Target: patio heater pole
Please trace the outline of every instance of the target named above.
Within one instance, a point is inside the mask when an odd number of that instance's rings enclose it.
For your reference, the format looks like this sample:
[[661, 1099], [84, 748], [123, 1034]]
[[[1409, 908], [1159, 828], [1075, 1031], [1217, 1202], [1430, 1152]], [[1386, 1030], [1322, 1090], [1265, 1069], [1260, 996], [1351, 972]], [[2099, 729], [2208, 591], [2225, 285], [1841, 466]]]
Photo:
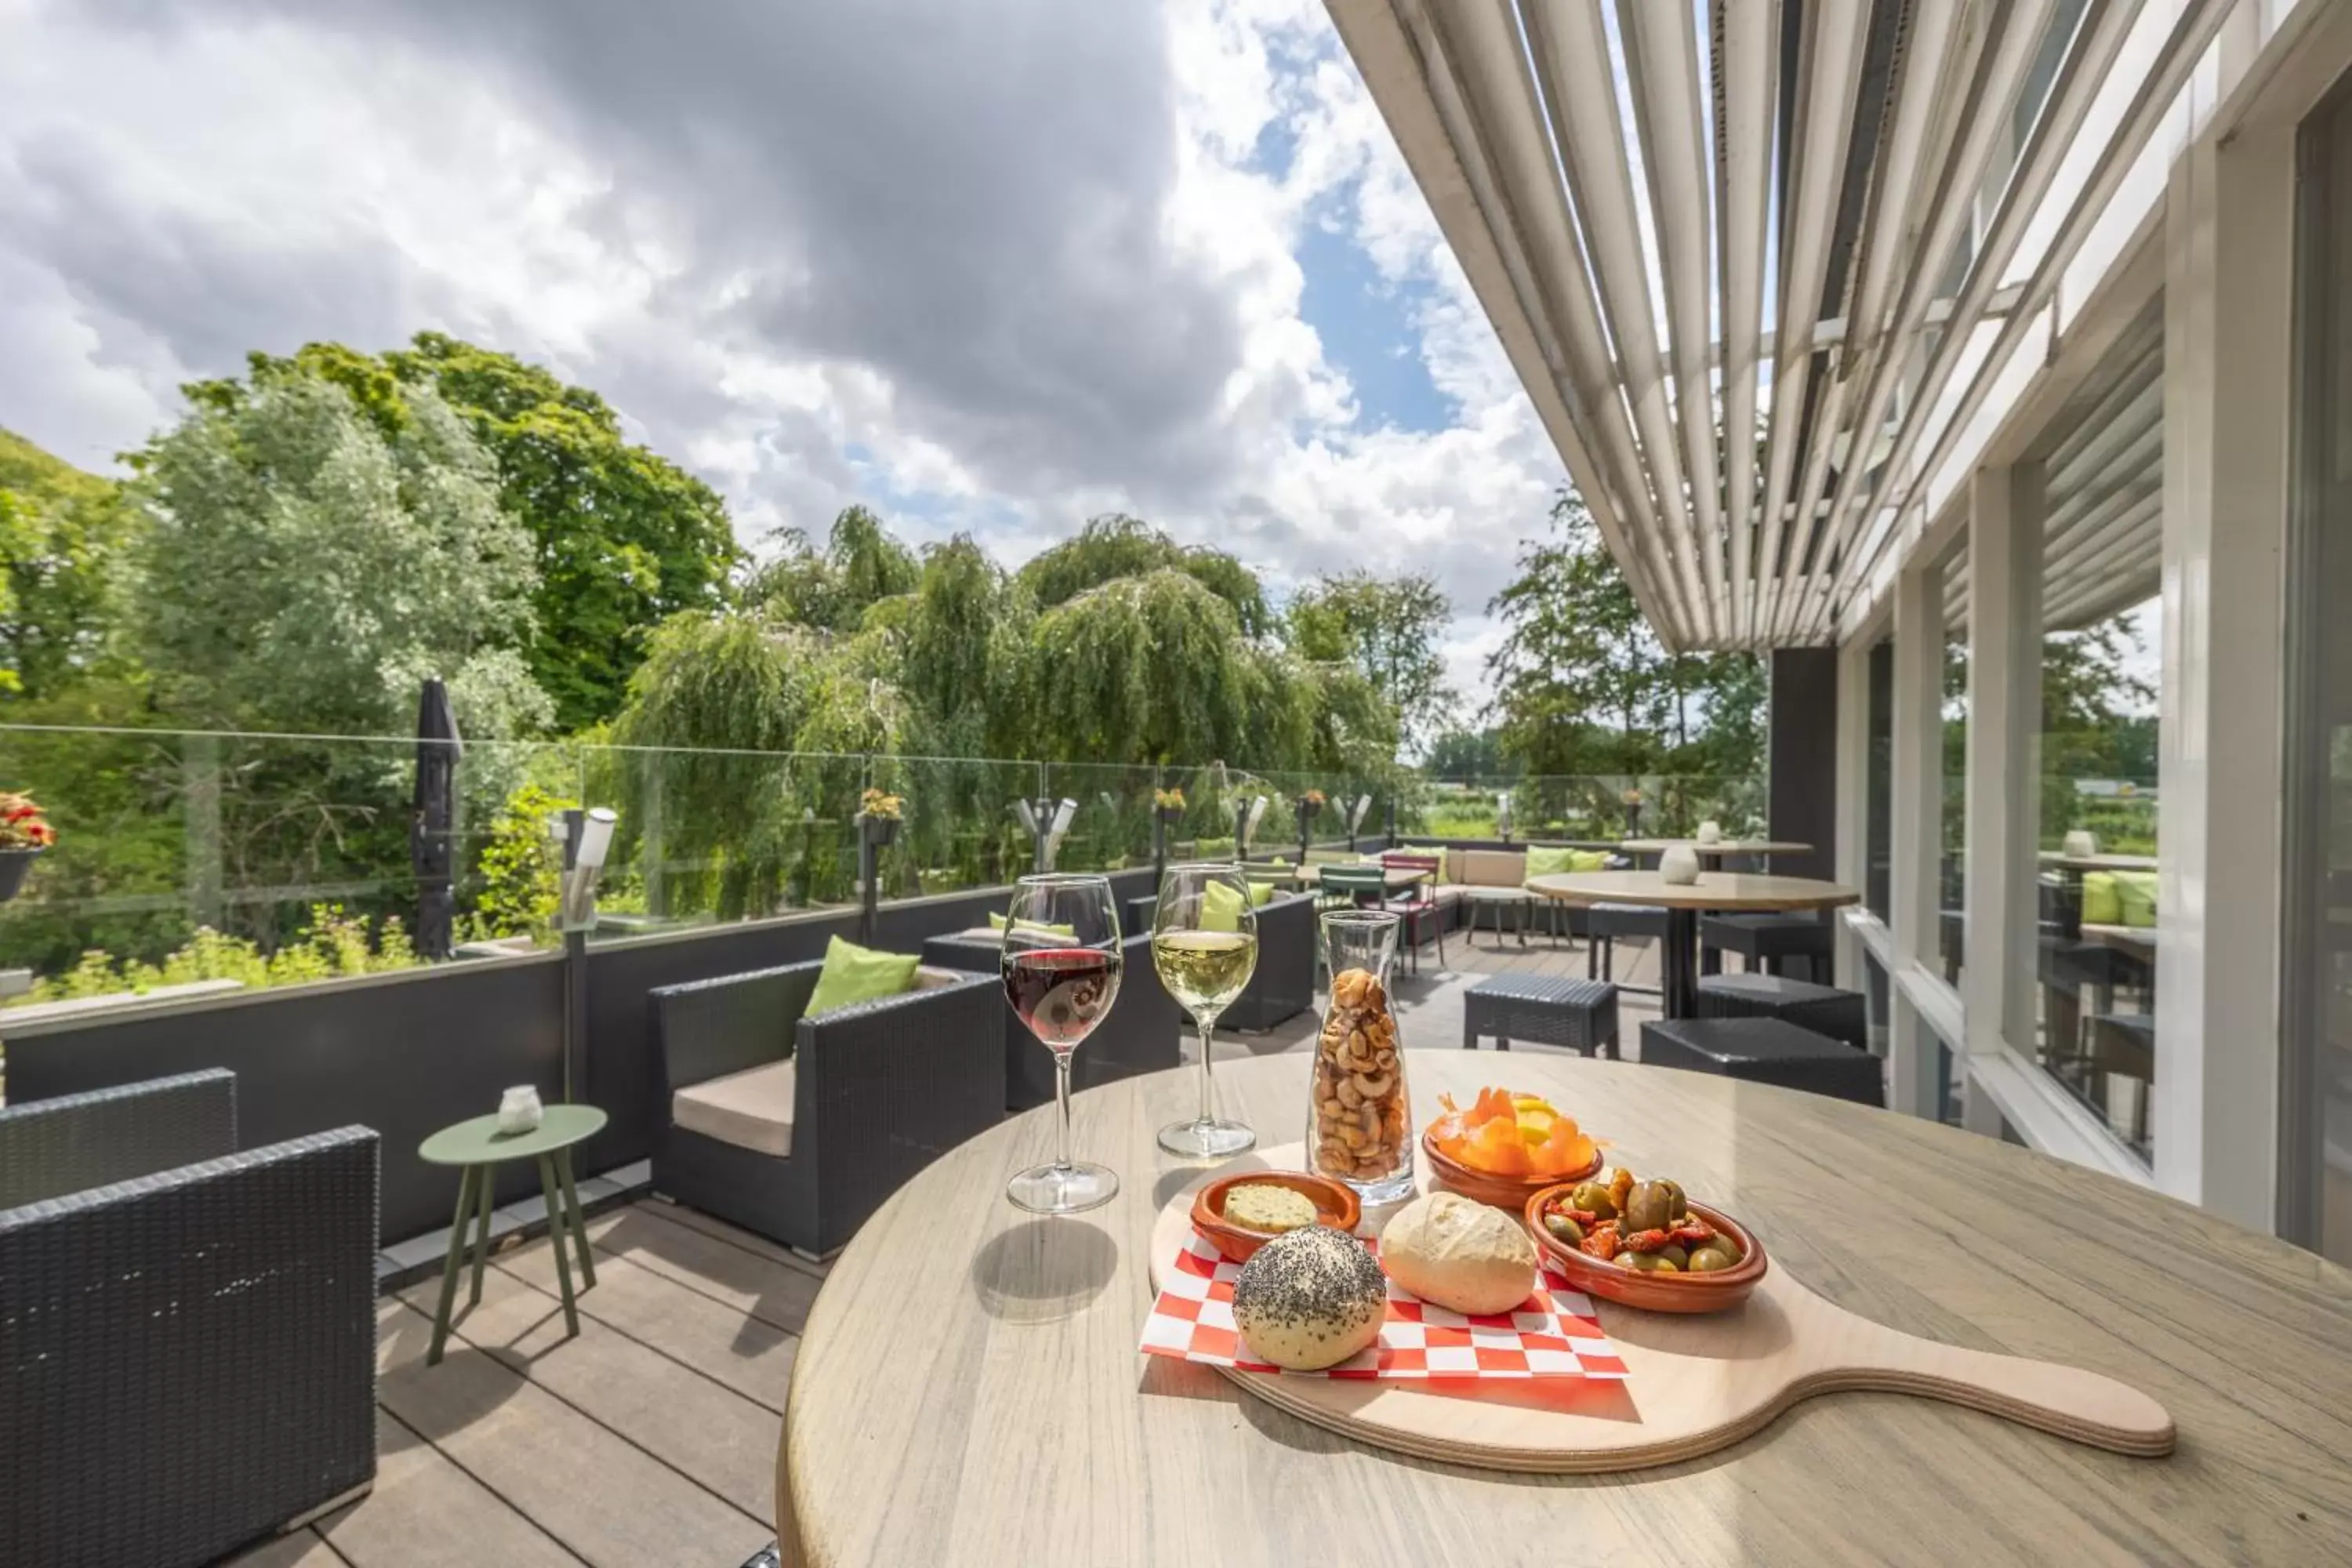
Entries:
[[574, 809], [566, 809], [562, 819], [563, 867], [560, 885], [559, 921], [564, 942], [563, 1075], [562, 1096], [564, 1102], [574, 1103], [587, 1089], [585, 1026], [587, 1013], [586, 937], [596, 922], [595, 891], [609, 848], [617, 816], [608, 808]]

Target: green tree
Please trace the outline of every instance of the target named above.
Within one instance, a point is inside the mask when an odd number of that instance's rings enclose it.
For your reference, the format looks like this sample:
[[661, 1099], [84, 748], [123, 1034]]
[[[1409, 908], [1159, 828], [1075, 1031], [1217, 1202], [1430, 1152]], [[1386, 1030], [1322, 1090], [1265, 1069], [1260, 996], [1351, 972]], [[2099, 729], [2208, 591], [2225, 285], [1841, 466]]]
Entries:
[[122, 558], [137, 520], [111, 481], [73, 468], [11, 433], [0, 428], [0, 693], [32, 700], [54, 697], [75, 681], [102, 672], [124, 673], [111, 634], [121, 623], [118, 582]]
[[308, 344], [289, 359], [253, 353], [248, 378], [200, 384], [189, 392], [200, 405], [226, 412], [273, 378], [308, 374], [339, 384], [387, 443], [396, 443], [411, 424], [415, 392], [428, 390], [461, 416], [495, 467], [499, 504], [528, 531], [536, 575], [531, 628], [521, 650], [532, 679], [551, 697], [563, 727], [579, 728], [617, 711], [650, 627], [671, 613], [718, 605], [740, 555], [722, 500], [709, 487], [650, 449], [625, 438], [618, 415], [596, 392], [566, 384], [539, 366], [436, 332], [422, 332], [406, 348], [372, 356], [336, 343]]
[[821, 630], [849, 632], [857, 629], [868, 611], [879, 603], [912, 593], [919, 583], [920, 566], [914, 552], [887, 532], [878, 519], [864, 506], [852, 505], [835, 518], [825, 548], [820, 552], [800, 529], [782, 529], [773, 536], [781, 546], [780, 555], [755, 572], [741, 596], [785, 620]]
[[471, 735], [520, 735], [544, 728], [553, 712], [521, 660], [531, 629], [530, 595], [536, 583], [529, 535], [499, 509], [494, 468], [464, 423], [427, 387], [406, 391], [404, 419], [387, 440], [343, 386], [322, 376], [272, 369], [228, 395], [216, 384], [189, 390], [194, 411], [137, 454], [134, 494], [147, 519], [135, 551], [133, 634], [168, 712], [194, 727], [376, 735], [404, 733], [413, 721], [416, 680], [428, 672], [449, 677], [461, 723]]
[[1418, 573], [1388, 579], [1358, 570], [1325, 575], [1293, 598], [1286, 615], [1291, 647], [1307, 659], [1352, 662], [1394, 710], [1403, 737], [1409, 743], [1427, 739], [1458, 699], [1447, 683], [1439, 641], [1452, 618], [1452, 605], [1432, 577]]
[[1241, 633], [1257, 638], [1276, 629], [1260, 583], [1248, 568], [1231, 555], [1207, 548], [1185, 548], [1143, 521], [1122, 514], [1107, 514], [1089, 520], [1077, 535], [1038, 554], [1020, 570], [1019, 579], [1041, 608], [1052, 608], [1105, 583], [1165, 569], [1191, 575], [1230, 606]]
[[1433, 778], [1458, 780], [1482, 780], [1515, 776], [1521, 769], [1517, 758], [1505, 756], [1500, 732], [1492, 727], [1476, 730], [1451, 729], [1439, 731], [1432, 742], [1423, 763], [1423, 770]]
[[1504, 640], [1486, 663], [1496, 687], [1493, 705], [1504, 750], [1537, 773], [1636, 773], [1654, 758], [1651, 730], [1660, 708], [1659, 675], [1664, 658], [1587, 508], [1572, 489], [1563, 489], [1554, 501], [1551, 536], [1521, 548], [1518, 575], [1488, 605], [1507, 628]]

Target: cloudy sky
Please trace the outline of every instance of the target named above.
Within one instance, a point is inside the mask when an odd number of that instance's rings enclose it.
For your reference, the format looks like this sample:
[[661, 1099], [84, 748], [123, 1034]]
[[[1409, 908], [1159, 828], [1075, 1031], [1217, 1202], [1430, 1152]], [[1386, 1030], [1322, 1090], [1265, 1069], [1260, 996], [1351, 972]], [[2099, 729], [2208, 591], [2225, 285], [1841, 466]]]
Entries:
[[1475, 692], [1486, 598], [1505, 581], [1519, 539], [1540, 532], [1559, 464], [1317, 0], [0, 0], [0, 424], [95, 469], [178, 411], [177, 384], [320, 338], [382, 349], [431, 327], [541, 361], [607, 395], [642, 438], [720, 488], [750, 547], [781, 523], [821, 530], [841, 505], [862, 500], [919, 541], [966, 530], [1015, 561], [1111, 509], [1237, 552], [1285, 588], [1328, 568], [1430, 569], [1454, 598], [1456, 676]]

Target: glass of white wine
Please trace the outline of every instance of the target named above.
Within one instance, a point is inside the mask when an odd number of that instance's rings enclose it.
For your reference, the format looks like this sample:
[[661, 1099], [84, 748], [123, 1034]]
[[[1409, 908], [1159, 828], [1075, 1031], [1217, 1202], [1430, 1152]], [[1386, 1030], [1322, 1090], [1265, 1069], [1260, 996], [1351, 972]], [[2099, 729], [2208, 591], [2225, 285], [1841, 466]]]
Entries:
[[1161, 1128], [1157, 1138], [1163, 1150], [1193, 1159], [1222, 1159], [1254, 1147], [1257, 1135], [1246, 1125], [1215, 1117], [1212, 1072], [1212, 1043], [1214, 1023], [1246, 986], [1255, 972], [1258, 950], [1256, 921], [1250, 889], [1234, 864], [1174, 865], [1166, 870], [1160, 889], [1151, 942], [1155, 969], [1164, 987], [1194, 1018], [1200, 1033], [1201, 1089], [1198, 1117]]

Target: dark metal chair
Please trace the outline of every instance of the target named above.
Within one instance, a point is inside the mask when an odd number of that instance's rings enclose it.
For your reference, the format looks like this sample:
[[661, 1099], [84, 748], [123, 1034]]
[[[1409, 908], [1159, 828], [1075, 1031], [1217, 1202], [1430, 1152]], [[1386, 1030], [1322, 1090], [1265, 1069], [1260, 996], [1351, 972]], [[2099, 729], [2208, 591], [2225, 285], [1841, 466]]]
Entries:
[[[992, 962], [990, 974], [805, 1016], [823, 963], [813, 962], [656, 989], [650, 994], [655, 1026], [656, 1111], [651, 1161], [652, 1185], [661, 1194], [818, 1258], [835, 1252], [900, 1186], [933, 1159], [1002, 1120], [1005, 1108], [1003, 1021], [1006, 1005]], [[677, 1124], [678, 1091], [783, 1064], [793, 1068], [782, 1088], [791, 1110], [781, 1134], [784, 1152]]]
[[1385, 900], [1381, 906], [1403, 919], [1402, 931], [1410, 972], [1418, 973], [1418, 952], [1425, 931], [1433, 932], [1438, 963], [1444, 963], [1443, 935], [1453, 912], [1452, 905], [1440, 902], [1435, 885], [1444, 869], [1442, 857], [1418, 856], [1392, 852], [1382, 855], [1383, 877], [1389, 869], [1407, 869], [1424, 873], [1403, 895]]
[[[1181, 1065], [1182, 1009], [1160, 982], [1150, 955], [1149, 931], [1122, 940], [1122, 978], [1110, 1011], [1073, 1056], [1073, 1091]], [[1000, 986], [995, 989], [1004, 1078], [1004, 1108], [1017, 1112], [1053, 1100], [1055, 1090], [1052, 1057], [1005, 1003]], [[923, 963], [941, 968], [984, 973], [993, 979], [1000, 973], [1001, 942], [984, 936], [958, 934], [929, 939], [923, 944]]]
[[375, 1475], [375, 1264], [379, 1208], [378, 1134], [356, 1125], [237, 1152], [234, 1074], [215, 1070], [0, 1109], [0, 1557], [13, 1563], [191, 1565], [207, 1563], [366, 1490]]

